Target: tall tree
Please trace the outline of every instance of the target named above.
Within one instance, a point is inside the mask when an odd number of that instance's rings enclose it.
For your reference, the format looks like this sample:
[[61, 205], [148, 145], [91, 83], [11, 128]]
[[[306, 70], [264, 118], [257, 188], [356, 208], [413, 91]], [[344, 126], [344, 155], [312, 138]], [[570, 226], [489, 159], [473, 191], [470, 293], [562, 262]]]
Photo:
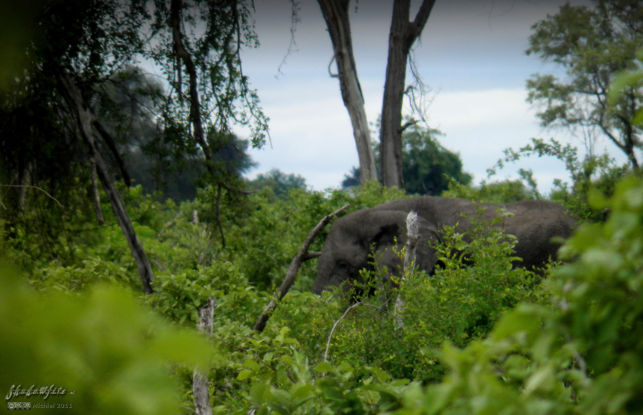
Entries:
[[335, 76], [339, 79], [342, 98], [350, 117], [358, 154], [361, 181], [377, 180], [374, 157], [372, 150], [368, 123], [364, 105], [364, 100], [357, 72], [353, 51], [349, 12], [349, 6], [350, 0], [317, 0], [323, 13], [331, 40], [338, 72]]
[[[32, 35], [23, 52], [26, 57], [26, 68], [15, 80], [16, 86], [4, 94], [1, 100], [4, 110], [5, 121], [12, 122], [26, 113], [28, 125], [39, 125], [27, 137], [21, 136], [19, 130], [7, 131], [2, 137], [4, 147], [9, 149], [8, 157], [31, 160], [26, 165], [28, 175], [20, 173], [21, 168], [18, 163], [18, 177], [22, 176], [20, 186], [28, 185], [24, 178], [36, 176], [43, 165], [52, 165], [47, 160], [52, 148], [61, 147], [49, 141], [58, 136], [45, 133], [49, 129], [63, 133], [67, 149], [59, 153], [63, 165], [84, 162], [73, 155], [80, 154], [93, 163], [83, 163], [94, 170], [109, 197], [114, 213], [130, 247], [138, 268], [144, 290], [151, 293], [153, 276], [150, 264], [137, 237], [97, 142], [102, 140], [115, 159], [121, 161], [112, 139], [95, 116], [90, 104], [92, 86], [104, 79], [119, 65], [129, 60], [143, 44], [140, 28], [146, 15], [144, 4], [135, 1], [126, 5], [122, 1], [43, 1], [34, 3]], [[52, 181], [74, 183], [72, 178], [62, 175], [75, 170], [61, 169], [53, 172]], [[28, 147], [12, 147], [10, 143], [27, 139]], [[42, 111], [37, 114], [29, 114], [33, 104]], [[128, 174], [119, 162], [123, 178], [128, 182]]]
[[[382, 183], [388, 186], [402, 187], [402, 145], [401, 141], [402, 127], [402, 107], [405, 88], [406, 71], [410, 50], [416, 39], [420, 36], [436, 0], [423, 0], [414, 20], [410, 21], [410, 0], [394, 0], [389, 39], [385, 86], [382, 107], [382, 116], [380, 140], [382, 150], [381, 165]], [[360, 180], [364, 182], [376, 178], [372, 154], [370, 148], [370, 138], [353, 51], [348, 10], [350, 0], [318, 0], [327, 26], [333, 47], [343, 101], [350, 115], [360, 163]]]
[[[227, 186], [225, 178], [216, 176], [222, 171], [214, 166], [227, 156], [216, 154], [228, 148], [220, 138], [228, 134], [232, 123], [247, 125], [251, 130], [254, 145], [263, 143], [267, 129], [267, 119], [259, 108], [257, 95], [250, 87], [241, 67], [240, 52], [242, 47], [257, 44], [251, 23], [252, 4], [248, 1], [195, 1], [123, 0], [42, 0], [33, 2], [36, 10], [28, 14], [33, 17], [33, 33], [23, 54], [28, 62], [26, 70], [17, 77], [12, 88], [6, 89], [0, 97], [0, 125], [19, 126], [24, 122], [38, 125], [30, 134], [27, 146], [12, 146], [26, 138], [20, 134], [25, 128], [1, 133], [0, 147], [10, 152], [2, 155], [4, 176], [16, 181], [18, 186], [36, 174], [41, 165], [53, 166], [48, 160], [52, 147], [61, 153], [61, 166], [73, 160], [94, 169], [107, 194], [137, 263], [145, 291], [151, 292], [152, 272], [114, 183], [107, 158], [113, 158], [123, 181], [128, 182], [129, 175], [121, 158], [115, 141], [97, 109], [97, 87], [103, 84], [119, 70], [143, 57], [152, 57], [167, 75], [176, 95], [170, 96], [164, 113], [165, 129], [192, 134], [175, 134], [182, 151], [195, 153], [206, 160], [212, 178], [221, 187]], [[48, 129], [65, 136], [67, 146], [48, 142]], [[186, 85], [189, 98], [186, 105], [182, 93]], [[54, 180], [66, 180], [66, 176], [53, 173]], [[183, 67], [188, 72], [187, 80], [182, 77]], [[40, 114], [31, 113], [32, 109], [40, 110]]]
[[632, 124], [633, 115], [641, 108], [643, 93], [640, 88], [630, 87], [621, 95], [615, 105], [608, 105], [607, 98], [608, 86], [618, 71], [636, 68], [635, 57], [636, 49], [643, 45], [643, 7], [640, 0], [594, 0], [592, 8], [586, 5], [574, 6], [567, 4], [560, 7], [559, 11], [534, 25], [527, 54], [537, 54], [541, 59], [556, 63], [564, 69], [566, 76], [560, 77], [550, 74], [537, 74], [527, 81], [529, 92], [528, 100], [542, 108], [538, 115], [543, 126], [557, 126], [589, 129], [590, 133], [597, 130], [626, 155], [633, 169], [641, 170], [638, 152], [643, 150], [640, 127]]
[[[238, 196], [242, 191], [231, 184], [239, 178], [225, 173], [230, 170], [217, 168], [217, 150], [221, 148], [221, 142], [211, 142], [229, 134], [233, 122], [251, 128], [251, 141], [255, 148], [264, 144], [268, 129], [268, 119], [261, 110], [256, 92], [250, 88], [248, 77], [244, 74], [241, 59], [241, 48], [258, 46], [251, 19], [254, 8], [252, 0], [226, 0], [222, 1], [194, 0], [189, 1], [179, 0], [154, 0], [157, 18], [156, 25], [167, 42], [162, 42], [151, 49], [150, 54], [163, 68], [173, 89], [179, 111], [187, 108], [192, 145], [205, 159], [210, 183], [214, 185], [217, 193], [216, 201], [218, 213], [223, 194]], [[226, 245], [220, 220], [218, 224], [223, 245]], [[184, 69], [187, 74], [187, 81], [183, 75]], [[187, 98], [182, 94], [187, 89]]]
[[406, 71], [410, 50], [416, 39], [420, 36], [432, 10], [435, 0], [424, 0], [421, 5], [414, 19], [410, 22], [410, 0], [395, 0], [394, 3], [389, 38], [389, 45], [384, 92], [381, 115], [380, 139], [381, 153], [381, 171], [382, 183], [387, 186], [403, 187], [402, 146], [402, 106], [405, 87]]

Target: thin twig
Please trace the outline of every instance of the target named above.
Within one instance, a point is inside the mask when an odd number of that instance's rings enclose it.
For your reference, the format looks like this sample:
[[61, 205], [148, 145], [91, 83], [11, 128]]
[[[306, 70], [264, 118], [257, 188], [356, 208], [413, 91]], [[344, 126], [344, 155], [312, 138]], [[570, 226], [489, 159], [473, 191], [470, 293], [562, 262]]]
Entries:
[[219, 185], [218, 187], [217, 185], [216, 202], [216, 219], [217, 227], [219, 231], [221, 240], [222, 248], [225, 249], [226, 245], [226, 241], [221, 219], [220, 205], [221, 199], [221, 185]]
[[303, 261], [305, 261], [316, 258], [320, 257], [322, 254], [321, 252], [317, 251], [312, 251], [314, 252], [309, 252], [304, 255]]
[[38, 186], [32, 185], [9, 185], [1, 184], [0, 187], [22, 188], [32, 188], [38, 190], [42, 192], [48, 197], [58, 204], [60, 207], [64, 208], [64, 207], [58, 200], [45, 190], [42, 188]]
[[328, 362], [328, 356], [331, 340], [334, 333], [339, 323], [347, 316], [350, 311], [358, 306], [362, 305], [363, 304], [359, 301], [347, 308], [343, 314], [334, 324], [329, 334], [327, 341], [326, 349], [325, 350], [323, 360], [324, 362]]

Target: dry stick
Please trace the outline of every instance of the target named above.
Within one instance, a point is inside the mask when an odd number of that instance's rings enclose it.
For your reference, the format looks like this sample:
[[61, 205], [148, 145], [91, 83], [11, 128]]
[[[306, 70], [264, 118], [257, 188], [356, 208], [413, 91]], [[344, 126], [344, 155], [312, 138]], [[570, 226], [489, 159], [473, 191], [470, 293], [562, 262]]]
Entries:
[[284, 280], [278, 290], [270, 301], [265, 307], [262, 313], [254, 324], [253, 329], [259, 333], [263, 331], [270, 316], [276, 307], [278, 301], [284, 297], [294, 282], [299, 268], [303, 262], [311, 257], [308, 253], [308, 249], [316, 236], [328, 223], [331, 219], [347, 209], [350, 205], [346, 205], [324, 217], [313, 229], [308, 235], [302, 246], [296, 256], [292, 260], [288, 269]]
[[329, 334], [326, 347], [323, 358], [323, 361], [326, 362], [328, 361], [328, 356], [331, 340], [334, 333], [334, 332], [341, 321], [347, 316], [350, 311], [358, 306], [362, 305], [363, 304], [359, 301], [347, 308], [343, 314], [334, 324]]
[[[196, 415], [211, 415], [212, 411], [210, 407], [209, 400], [208, 375], [201, 373], [198, 369], [194, 369], [193, 374], [193, 392]], [[200, 332], [204, 333], [208, 337], [212, 335], [213, 325], [213, 316], [215, 305], [214, 297], [211, 296], [205, 306], [201, 307], [199, 311], [200, 319], [197, 327]]]
[[98, 184], [98, 175], [97, 171], [96, 162], [93, 156], [90, 161], [91, 169], [92, 195], [93, 193], [93, 203], [97, 221], [100, 225], [104, 225], [104, 216], [102, 211], [99, 191]]
[[[415, 211], [410, 211], [406, 218], [407, 234], [407, 238], [404, 262], [404, 267], [400, 282], [400, 286], [404, 282], [405, 276], [413, 270], [416, 258], [416, 250], [419, 237], [419, 226], [418, 215]], [[402, 328], [404, 324], [401, 314], [404, 307], [404, 300], [403, 300], [400, 292], [398, 290], [398, 295], [396, 299], [394, 310], [395, 322], [395, 328], [398, 329]]]
[[0, 184], [0, 187], [21, 188], [32, 188], [38, 190], [42, 192], [48, 197], [58, 204], [59, 206], [64, 208], [64, 207], [58, 200], [45, 190], [43, 188], [33, 185], [12, 185]]

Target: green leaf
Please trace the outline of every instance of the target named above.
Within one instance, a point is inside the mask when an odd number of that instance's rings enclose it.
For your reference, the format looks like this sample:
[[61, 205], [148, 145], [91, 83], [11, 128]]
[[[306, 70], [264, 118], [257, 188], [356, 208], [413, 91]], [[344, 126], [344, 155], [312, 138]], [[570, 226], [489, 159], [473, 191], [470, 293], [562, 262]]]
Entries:
[[333, 370], [333, 366], [328, 362], [323, 361], [319, 363], [315, 366], [313, 370], [318, 373], [325, 373], [330, 372]]
[[240, 371], [237, 377], [237, 380], [243, 381], [244, 380], [251, 378], [255, 372], [251, 370], [247, 369], [244, 369]]

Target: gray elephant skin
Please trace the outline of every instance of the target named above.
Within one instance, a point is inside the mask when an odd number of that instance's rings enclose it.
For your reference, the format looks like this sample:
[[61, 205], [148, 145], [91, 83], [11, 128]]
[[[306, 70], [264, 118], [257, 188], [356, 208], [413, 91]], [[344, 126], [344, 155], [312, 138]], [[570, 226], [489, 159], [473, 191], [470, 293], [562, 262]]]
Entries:
[[399, 269], [400, 261], [392, 250], [396, 242], [401, 247], [406, 241], [406, 217], [411, 210], [418, 213], [421, 234], [416, 253], [416, 265], [431, 274], [438, 260], [429, 243], [440, 239], [439, 230], [444, 226], [457, 225], [457, 231], [466, 234], [470, 226], [469, 218], [476, 217], [478, 206], [483, 208], [482, 219], [486, 221], [498, 216], [501, 209], [512, 214], [503, 218], [496, 226], [506, 233], [517, 237], [516, 256], [523, 258], [519, 265], [528, 268], [536, 267], [543, 264], [550, 258], [555, 258], [559, 245], [551, 239], [555, 237], [568, 238], [576, 227], [576, 220], [559, 205], [549, 201], [526, 201], [508, 204], [476, 204], [468, 200], [455, 198], [431, 197], [426, 196], [398, 200], [354, 212], [336, 220], [331, 228], [318, 261], [318, 270], [313, 291], [319, 293], [333, 286], [338, 286], [348, 280], [348, 285], [359, 278], [359, 270], [368, 266], [369, 254], [373, 253], [379, 267], [386, 266], [390, 272]]

